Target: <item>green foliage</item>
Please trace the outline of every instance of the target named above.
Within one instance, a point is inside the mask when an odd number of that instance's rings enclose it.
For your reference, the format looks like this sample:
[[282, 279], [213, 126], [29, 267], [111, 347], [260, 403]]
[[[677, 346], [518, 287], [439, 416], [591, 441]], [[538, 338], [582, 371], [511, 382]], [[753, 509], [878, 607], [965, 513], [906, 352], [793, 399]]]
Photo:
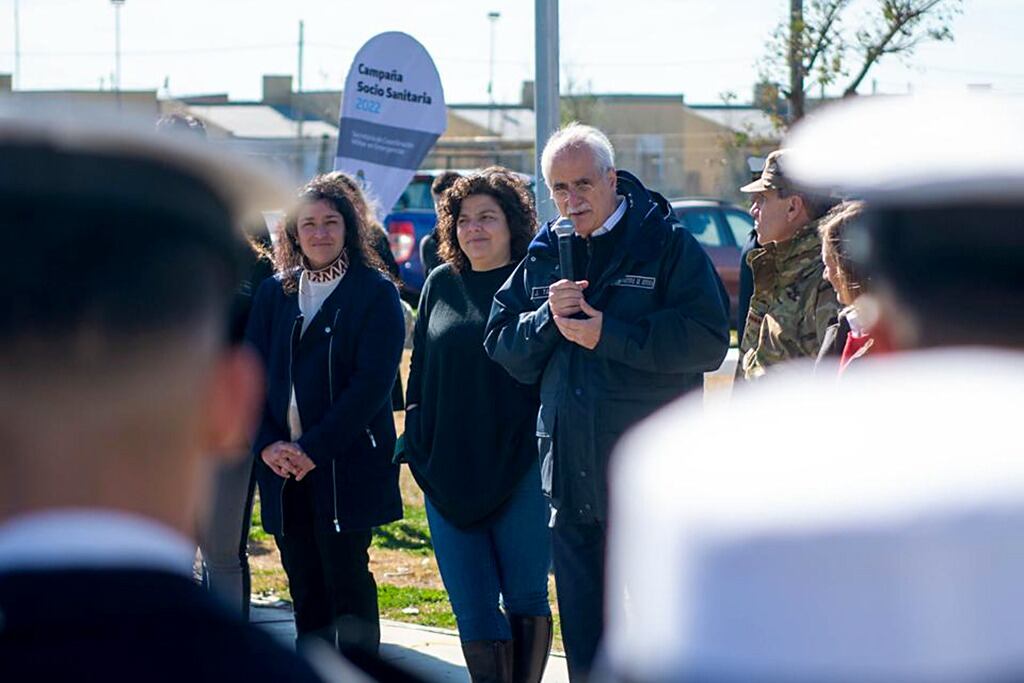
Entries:
[[258, 493], [254, 495], [253, 508], [248, 538], [250, 542], [261, 542], [270, 540], [272, 536], [264, 531], [262, 524], [261, 513], [261, 505]]
[[373, 533], [372, 546], [378, 548], [403, 551], [418, 556], [429, 556], [433, 554], [432, 544], [424, 507], [405, 505], [403, 511], [403, 519], [375, 528]]
[[444, 590], [414, 587], [403, 587], [380, 583], [378, 587], [378, 598], [380, 614], [382, 618], [415, 623], [428, 626], [447, 628], [456, 628], [456, 622], [449, 603], [447, 594]]

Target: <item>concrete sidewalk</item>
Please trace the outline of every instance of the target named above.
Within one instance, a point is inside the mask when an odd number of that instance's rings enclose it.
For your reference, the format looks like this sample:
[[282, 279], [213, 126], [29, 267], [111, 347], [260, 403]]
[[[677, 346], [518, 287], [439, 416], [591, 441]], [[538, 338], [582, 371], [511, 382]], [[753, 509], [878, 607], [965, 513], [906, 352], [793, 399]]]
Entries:
[[[381, 654], [383, 658], [431, 681], [465, 683], [469, 680], [458, 637], [454, 631], [420, 626], [398, 622], [381, 620]], [[294, 645], [295, 631], [293, 616], [290, 609], [277, 607], [260, 607], [252, 604], [250, 621], [272, 634], [290, 647]], [[568, 677], [564, 655], [552, 654], [549, 659], [543, 680], [547, 683], [567, 683]]]

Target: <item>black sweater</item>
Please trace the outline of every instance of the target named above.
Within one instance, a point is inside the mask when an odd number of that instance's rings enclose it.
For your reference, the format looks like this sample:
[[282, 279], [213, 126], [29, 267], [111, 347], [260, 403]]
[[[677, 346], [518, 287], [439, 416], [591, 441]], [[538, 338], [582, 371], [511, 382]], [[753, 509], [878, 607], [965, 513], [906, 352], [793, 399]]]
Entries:
[[414, 476], [430, 500], [451, 524], [464, 528], [484, 526], [499, 512], [537, 456], [534, 434], [539, 398], [535, 387], [517, 383], [503, 368], [488, 358], [483, 347], [484, 332], [494, 294], [514, 270], [514, 264], [486, 272], [464, 271], [458, 274], [447, 264], [434, 270], [424, 285], [415, 332], [406, 405], [419, 404], [406, 415], [406, 457]]

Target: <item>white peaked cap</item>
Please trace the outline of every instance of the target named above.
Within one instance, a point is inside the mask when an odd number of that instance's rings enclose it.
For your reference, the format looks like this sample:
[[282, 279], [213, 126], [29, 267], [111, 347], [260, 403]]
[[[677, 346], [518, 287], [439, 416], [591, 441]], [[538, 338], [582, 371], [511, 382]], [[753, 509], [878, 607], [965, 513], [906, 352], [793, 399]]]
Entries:
[[1018, 434], [1024, 371], [1024, 353], [964, 351], [892, 356], [870, 362], [836, 388], [833, 378], [767, 380], [736, 395], [728, 406], [702, 408], [699, 400], [685, 400], [667, 408], [626, 437], [615, 453], [612, 470], [605, 656], [615, 678], [636, 681], [695, 681], [948, 683], [983, 680], [1024, 680], [1024, 449]]
[[822, 107], [794, 126], [784, 143], [789, 149], [785, 170], [790, 179], [808, 188], [862, 196], [877, 204], [946, 204], [958, 201], [1018, 201], [1024, 198], [1024, 98], [962, 92], [944, 95], [865, 97], [849, 99]]

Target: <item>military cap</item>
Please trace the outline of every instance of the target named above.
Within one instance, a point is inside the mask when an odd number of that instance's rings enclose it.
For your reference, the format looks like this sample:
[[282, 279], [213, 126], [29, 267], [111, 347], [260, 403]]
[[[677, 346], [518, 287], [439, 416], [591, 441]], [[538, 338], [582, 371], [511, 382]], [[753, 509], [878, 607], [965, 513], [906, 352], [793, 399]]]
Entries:
[[193, 137], [156, 133], [153, 118], [80, 105], [20, 107], [16, 105], [0, 108], [0, 231], [9, 247], [0, 284], [6, 295], [0, 309], [0, 339], [26, 338], [36, 333], [57, 341], [90, 320], [127, 334], [181, 324], [196, 311], [224, 300], [223, 287], [210, 291], [212, 281], [234, 286], [251, 260], [243, 240], [243, 226], [263, 226], [260, 210], [282, 206], [289, 200], [286, 185], [252, 159], [236, 157]]
[[772, 152], [766, 157], [760, 177], [752, 182], [740, 188], [741, 193], [754, 193], [772, 190], [786, 190], [791, 189], [792, 185], [782, 168], [783, 160], [787, 152], [784, 148]]
[[229, 154], [193, 136], [156, 133], [152, 117], [75, 104], [74, 108], [50, 106], [5, 106], [0, 109], [0, 192], [8, 200], [28, 201], [38, 196], [73, 207], [77, 201], [105, 202], [113, 215], [122, 207], [141, 207], [150, 212], [168, 211], [188, 222], [195, 221], [204, 224], [218, 214], [215, 224], [235, 227], [262, 222], [260, 211], [285, 205], [290, 199], [283, 179], [252, 159]]

